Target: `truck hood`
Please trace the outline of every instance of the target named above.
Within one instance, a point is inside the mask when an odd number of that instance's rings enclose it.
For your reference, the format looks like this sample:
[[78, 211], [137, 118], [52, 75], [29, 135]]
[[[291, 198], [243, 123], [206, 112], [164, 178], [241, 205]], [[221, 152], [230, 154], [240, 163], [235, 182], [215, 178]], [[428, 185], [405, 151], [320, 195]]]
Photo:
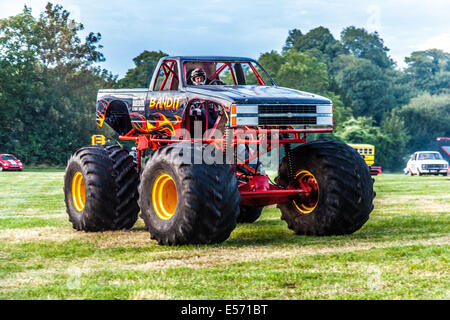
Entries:
[[220, 85], [216, 86], [205, 86], [187, 87], [186, 92], [195, 94], [196, 95], [205, 95], [227, 100], [231, 102], [247, 104], [268, 103], [273, 103], [318, 104], [331, 104], [331, 100], [321, 96], [305, 92], [287, 88], [274, 86], [261, 86], [257, 85], [233, 86]]

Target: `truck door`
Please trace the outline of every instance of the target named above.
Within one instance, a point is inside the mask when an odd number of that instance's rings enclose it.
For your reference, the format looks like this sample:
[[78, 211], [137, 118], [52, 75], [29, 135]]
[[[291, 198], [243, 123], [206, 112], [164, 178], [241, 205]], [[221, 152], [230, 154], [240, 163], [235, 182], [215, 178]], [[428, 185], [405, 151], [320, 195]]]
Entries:
[[185, 94], [179, 90], [180, 86], [179, 66], [177, 60], [164, 60], [161, 64], [157, 71], [157, 76], [148, 94], [146, 101], [146, 110], [145, 114], [147, 121], [147, 128], [149, 133], [153, 134], [157, 134], [165, 136], [171, 136], [176, 129], [180, 127], [186, 101]]

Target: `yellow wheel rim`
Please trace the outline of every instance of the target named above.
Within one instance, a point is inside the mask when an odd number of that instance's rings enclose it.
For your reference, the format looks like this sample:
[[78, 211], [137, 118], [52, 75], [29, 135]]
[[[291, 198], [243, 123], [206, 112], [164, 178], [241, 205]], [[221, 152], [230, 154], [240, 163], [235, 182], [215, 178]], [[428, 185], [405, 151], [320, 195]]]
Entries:
[[84, 208], [85, 204], [85, 185], [83, 176], [81, 172], [76, 172], [72, 180], [72, 195], [73, 203], [75, 208], [78, 212], [82, 212]]
[[177, 206], [177, 191], [175, 183], [171, 176], [167, 174], [160, 174], [155, 181], [152, 190], [152, 202], [154, 210], [157, 216], [162, 220], [168, 220], [172, 217], [176, 210]]
[[301, 214], [308, 214], [314, 211], [318, 205], [319, 199], [319, 187], [316, 179], [314, 175], [310, 172], [306, 170], [302, 170], [297, 173], [294, 178], [298, 184], [300, 188], [309, 192], [309, 194], [300, 201], [293, 200], [294, 205]]

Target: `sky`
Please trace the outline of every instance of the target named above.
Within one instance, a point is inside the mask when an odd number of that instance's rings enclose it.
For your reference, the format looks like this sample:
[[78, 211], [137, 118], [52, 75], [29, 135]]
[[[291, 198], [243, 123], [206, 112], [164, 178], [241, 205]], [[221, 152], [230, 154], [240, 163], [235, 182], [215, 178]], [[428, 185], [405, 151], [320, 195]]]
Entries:
[[[215, 0], [179, 1], [173, 0], [157, 1], [129, 0], [125, 1], [105, 0], [54, 0], [50, 2], [60, 4], [71, 13], [71, 17], [85, 26], [83, 37], [89, 32], [100, 32], [103, 36], [101, 42], [106, 60], [101, 66], [122, 78], [128, 69], [134, 67], [132, 59], [144, 51], [160, 50], [171, 55], [210, 55], [243, 56], [257, 59], [262, 53], [275, 50], [280, 53], [290, 29], [298, 28], [304, 33], [319, 26], [327, 27], [338, 40], [344, 28], [350, 26], [362, 27], [371, 32], [377, 31], [389, 49], [389, 54], [396, 62], [399, 68], [405, 67], [404, 59], [414, 51], [436, 48], [450, 52], [450, 0], [392, 0], [388, 1], [362, 0], [343, 0], [337, 1], [315, 0], [264, 0], [254, 1], [232, 0]], [[47, 0], [0, 0], [0, 19], [20, 13], [25, 4], [32, 8], [33, 15], [37, 17], [44, 9]]]

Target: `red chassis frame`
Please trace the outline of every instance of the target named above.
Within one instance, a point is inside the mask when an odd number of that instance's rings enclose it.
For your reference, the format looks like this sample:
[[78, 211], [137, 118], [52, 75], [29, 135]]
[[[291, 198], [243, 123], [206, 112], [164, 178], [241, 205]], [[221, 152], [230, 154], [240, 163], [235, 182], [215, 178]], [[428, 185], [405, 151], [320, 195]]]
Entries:
[[[239, 189], [241, 196], [241, 205], [250, 206], [264, 206], [286, 202], [298, 199], [307, 199], [310, 193], [310, 188], [306, 187], [304, 189], [284, 188], [269, 182], [268, 176], [255, 174], [248, 176], [248, 183], [240, 181]], [[286, 129], [270, 128], [272, 129], [265, 129], [245, 127], [246, 128], [230, 128], [232, 133], [233, 141], [231, 147], [234, 148], [239, 144], [251, 144], [260, 145], [263, 141], [258, 139], [260, 133], [264, 133], [271, 137], [273, 133], [283, 134], [283, 138], [277, 140], [278, 146], [295, 143], [306, 143], [306, 133], [315, 133], [332, 132], [333, 128], [301, 129], [293, 129], [291, 126]], [[138, 170], [141, 171], [141, 158], [144, 150], [151, 147], [154, 150], [163, 145], [185, 141], [207, 143], [213, 143], [224, 149], [225, 143], [225, 139], [188, 139], [183, 137], [173, 138], [160, 138], [150, 135], [136, 135], [133, 129], [125, 135], [120, 136], [119, 139], [126, 140], [135, 141], [137, 146], [138, 153], [137, 154]], [[258, 150], [257, 154], [245, 160], [243, 164], [237, 164], [237, 166], [242, 166], [248, 170], [255, 171], [246, 164], [263, 153]], [[239, 137], [240, 134], [250, 133], [257, 134], [257, 139], [250, 140]], [[272, 139], [268, 139], [263, 142], [267, 143], [267, 152], [272, 151]], [[236, 175], [240, 176], [239, 171]]]
[[[254, 172], [256, 175], [245, 175], [240, 172], [236, 172], [238, 177], [248, 178], [248, 182], [239, 181], [239, 188], [241, 196], [241, 205], [252, 206], [264, 206], [291, 201], [299, 198], [306, 201], [312, 189], [307, 184], [302, 184], [300, 189], [294, 188], [283, 188], [274, 184], [269, 182], [268, 176], [260, 174], [246, 164], [263, 154], [258, 148], [256, 154], [245, 160], [243, 164], [237, 163], [236, 165], [242, 167], [250, 172]], [[259, 140], [259, 134], [262, 133], [272, 137], [273, 133], [283, 134], [283, 139], [277, 139], [277, 146], [295, 143], [306, 143], [306, 133], [315, 133], [332, 132], [333, 128], [301, 129], [293, 129], [292, 127], [282, 128], [274, 127], [267, 129], [249, 127], [233, 128], [229, 127], [233, 139], [230, 147], [235, 149], [238, 144], [253, 145], [260, 145], [264, 141], [267, 145], [267, 149], [263, 152], [270, 152], [273, 148], [271, 139], [264, 140]], [[141, 170], [141, 158], [144, 151], [148, 148], [155, 150], [163, 145], [185, 141], [213, 144], [224, 151], [225, 145], [225, 138], [217, 139], [212, 138], [214, 134], [210, 134], [208, 139], [193, 139], [184, 137], [176, 136], [169, 138], [163, 138], [153, 135], [149, 135], [137, 134], [133, 129], [125, 135], [120, 136], [119, 139], [135, 141], [137, 146], [137, 159], [139, 173]], [[160, 89], [164, 88], [171, 74], [170, 90], [173, 90], [173, 79], [180, 80], [174, 69], [175, 61], [171, 60], [167, 60], [162, 63], [161, 68], [164, 73], [164, 79], [161, 84]], [[237, 80], [230, 62], [224, 62], [208, 80], [218, 79], [219, 74], [228, 67], [234, 84], [237, 85]], [[261, 86], [266, 84], [251, 62], [249, 65]], [[253, 135], [256, 134], [256, 139], [243, 139], [238, 135], [243, 134], [248, 138], [249, 133]], [[187, 112], [187, 131], [190, 131], [190, 116]], [[215, 131], [219, 122], [221, 117], [219, 116], [213, 128], [213, 132]]]

